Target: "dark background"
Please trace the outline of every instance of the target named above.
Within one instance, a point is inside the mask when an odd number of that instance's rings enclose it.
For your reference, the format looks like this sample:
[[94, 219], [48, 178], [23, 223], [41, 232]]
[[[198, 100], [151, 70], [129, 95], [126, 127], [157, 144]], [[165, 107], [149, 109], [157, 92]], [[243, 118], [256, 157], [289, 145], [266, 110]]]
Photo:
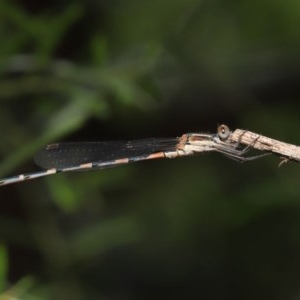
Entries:
[[[77, 141], [179, 136], [186, 132], [215, 132], [218, 124], [226, 123], [232, 128], [244, 128], [284, 141], [299, 145], [300, 49], [300, 4], [296, 1], [247, 0], [243, 1], [156, 0], [82, 1], [2, 1], [0, 5], [0, 177], [38, 170], [32, 161], [35, 153], [46, 144], [61, 141]], [[241, 165], [218, 154], [207, 154], [174, 160], [150, 161], [102, 171], [61, 174], [0, 188], [0, 290], [5, 299], [138, 299], [298, 299], [300, 294], [300, 167], [294, 162], [278, 168], [279, 158], [272, 156]]]

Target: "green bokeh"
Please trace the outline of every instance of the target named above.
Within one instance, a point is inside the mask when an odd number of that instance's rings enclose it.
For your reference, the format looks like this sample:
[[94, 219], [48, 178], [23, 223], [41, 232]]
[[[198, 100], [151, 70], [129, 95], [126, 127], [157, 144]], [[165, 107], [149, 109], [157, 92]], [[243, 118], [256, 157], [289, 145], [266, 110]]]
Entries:
[[[59, 141], [100, 140], [174, 136], [193, 131], [214, 132], [217, 124], [226, 123], [233, 128], [245, 128], [281, 140], [300, 145], [299, 127], [300, 6], [297, 1], [201, 1], [197, 0], [155, 1], [76, 1], [40, 3], [32, 1], [7, 1], [0, 1], [0, 126], [1, 132], [0, 155], [0, 178], [39, 169], [30, 163], [35, 153], [47, 144]], [[215, 154], [208, 154], [173, 160], [150, 161], [102, 171], [61, 174], [0, 188], [1, 211], [0, 216], [0, 285], [3, 299], [177, 299], [191, 298], [212, 299], [297, 299], [299, 295], [300, 239], [300, 209], [299, 166], [294, 162], [278, 168], [279, 158], [271, 156], [244, 165]]]

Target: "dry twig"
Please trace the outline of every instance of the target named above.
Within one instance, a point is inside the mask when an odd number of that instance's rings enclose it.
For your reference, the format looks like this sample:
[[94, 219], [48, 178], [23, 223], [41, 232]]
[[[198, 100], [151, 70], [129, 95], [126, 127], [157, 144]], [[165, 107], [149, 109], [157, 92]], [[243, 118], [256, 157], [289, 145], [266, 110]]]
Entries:
[[283, 159], [278, 166], [291, 160], [300, 162], [300, 147], [295, 145], [279, 141], [247, 130], [236, 129], [228, 138], [230, 142], [235, 142], [246, 145], [255, 149], [262, 151], [270, 152], [281, 156]]

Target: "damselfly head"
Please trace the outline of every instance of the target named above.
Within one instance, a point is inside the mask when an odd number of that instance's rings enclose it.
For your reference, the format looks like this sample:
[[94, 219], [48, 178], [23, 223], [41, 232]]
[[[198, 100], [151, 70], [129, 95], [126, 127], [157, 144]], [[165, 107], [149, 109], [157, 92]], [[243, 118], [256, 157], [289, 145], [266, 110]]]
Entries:
[[228, 126], [223, 124], [218, 126], [217, 133], [220, 139], [222, 140], [226, 140], [229, 136], [231, 132]]

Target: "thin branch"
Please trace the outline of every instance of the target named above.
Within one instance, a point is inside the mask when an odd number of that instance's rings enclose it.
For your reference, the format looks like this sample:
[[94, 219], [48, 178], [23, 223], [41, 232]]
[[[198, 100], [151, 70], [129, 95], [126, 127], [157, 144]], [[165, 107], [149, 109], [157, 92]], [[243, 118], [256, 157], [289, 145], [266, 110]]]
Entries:
[[295, 145], [279, 141], [247, 130], [236, 129], [227, 139], [231, 142], [235, 142], [246, 145], [253, 148], [261, 151], [265, 151], [280, 155], [283, 159], [279, 165], [279, 166], [283, 163], [290, 161], [288, 160], [292, 160], [300, 162], [300, 147]]

